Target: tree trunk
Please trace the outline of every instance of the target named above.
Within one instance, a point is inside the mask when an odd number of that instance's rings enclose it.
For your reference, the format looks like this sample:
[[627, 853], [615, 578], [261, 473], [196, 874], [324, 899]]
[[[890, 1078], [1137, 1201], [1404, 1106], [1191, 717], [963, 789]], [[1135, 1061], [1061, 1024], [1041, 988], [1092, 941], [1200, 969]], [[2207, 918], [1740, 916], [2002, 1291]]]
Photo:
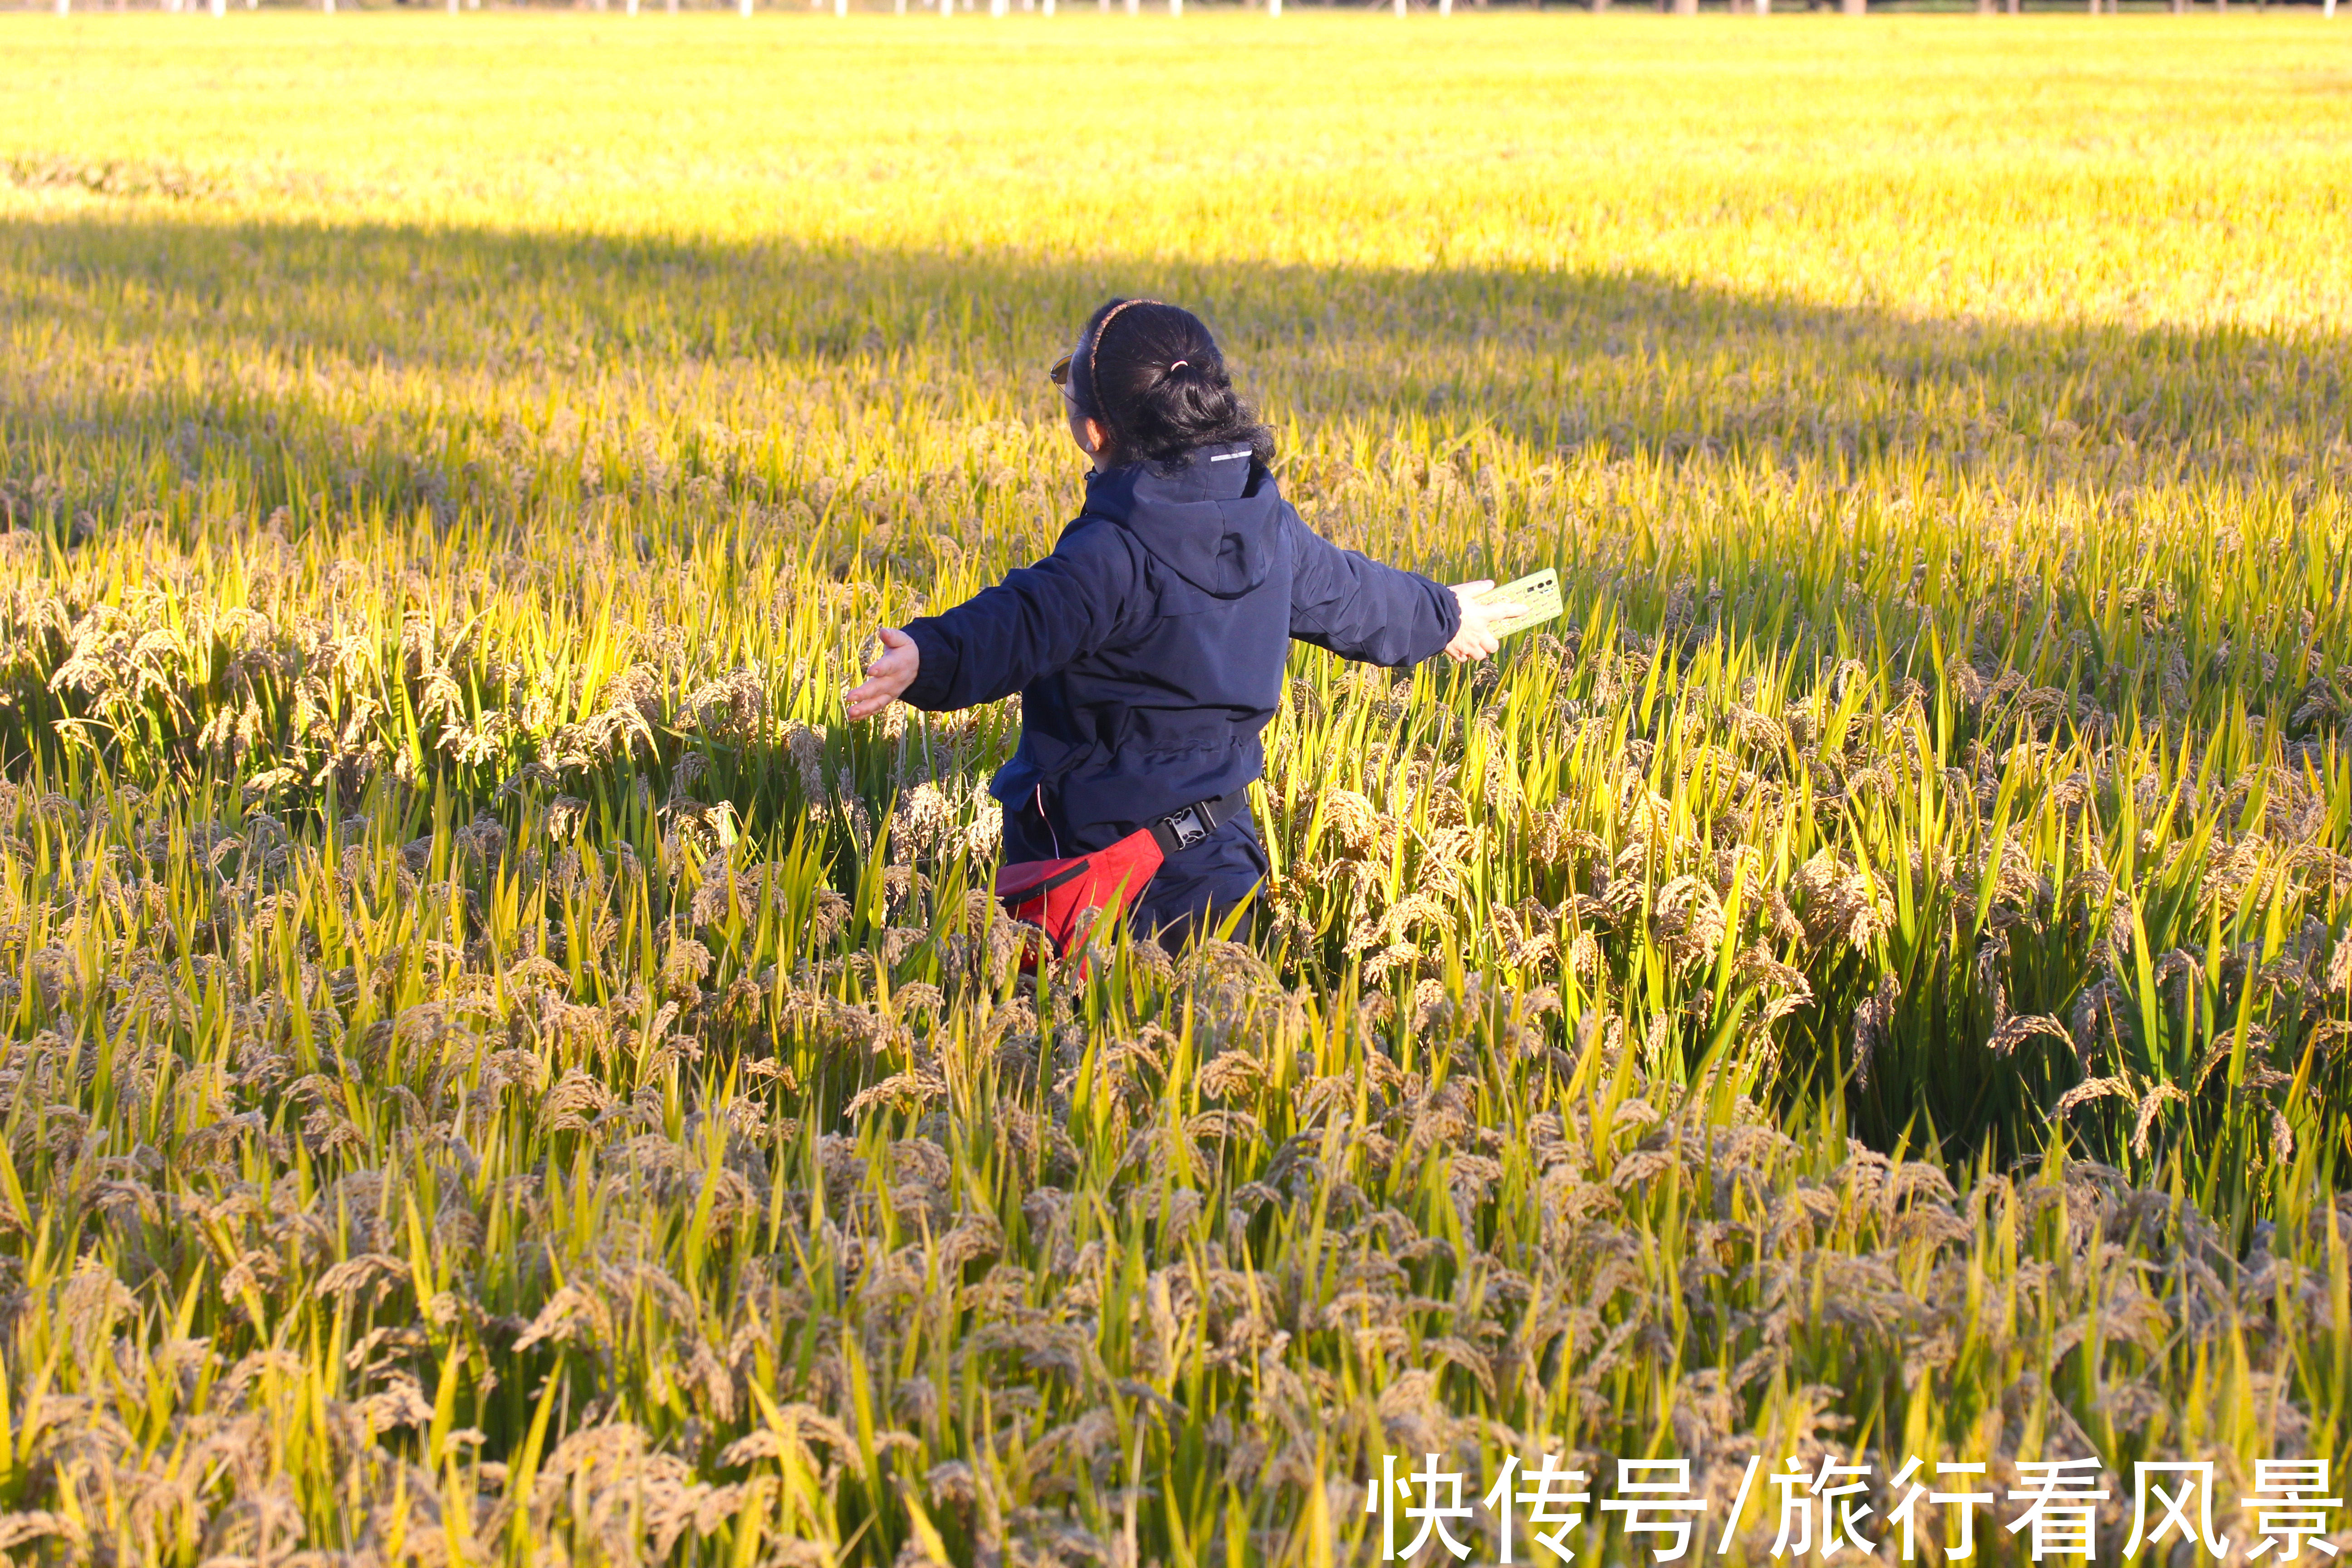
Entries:
[[1695, 16], [1698, 13], [1696, 0], [1674, 0], [1673, 8], [1674, 14], [1679, 16]]
[[1866, 16], [1866, 0], [1841, 0], [1841, 13], [1846, 16]]

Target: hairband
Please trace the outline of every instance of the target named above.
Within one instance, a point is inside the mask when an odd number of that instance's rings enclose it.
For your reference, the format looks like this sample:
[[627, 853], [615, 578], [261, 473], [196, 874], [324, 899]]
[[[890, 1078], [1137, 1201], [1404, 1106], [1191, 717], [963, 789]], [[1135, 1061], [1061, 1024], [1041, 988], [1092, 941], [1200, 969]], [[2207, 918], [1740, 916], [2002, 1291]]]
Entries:
[[1096, 373], [1100, 343], [1109, 326], [1125, 309], [1137, 304], [1159, 304], [1157, 300], [1130, 299], [1121, 300], [1108, 312], [1096, 329], [1088, 347], [1088, 377], [1090, 396], [1097, 407], [1101, 406]]
[[1185, 359], [1180, 359], [1171, 363], [1167, 374], [1172, 374], [1176, 370], [1185, 367], [1190, 362]]

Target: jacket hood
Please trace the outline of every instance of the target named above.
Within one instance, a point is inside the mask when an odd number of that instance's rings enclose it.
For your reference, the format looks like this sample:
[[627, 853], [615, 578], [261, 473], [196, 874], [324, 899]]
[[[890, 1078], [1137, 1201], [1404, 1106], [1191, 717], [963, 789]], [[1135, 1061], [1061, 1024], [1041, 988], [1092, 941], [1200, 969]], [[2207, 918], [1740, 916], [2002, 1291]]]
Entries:
[[1214, 597], [1231, 600], [1265, 584], [1276, 557], [1282, 501], [1271, 475], [1246, 445], [1203, 447], [1192, 453], [1181, 467], [1164, 472], [1144, 462], [1087, 476], [1087, 512], [1124, 525], [1155, 558], [1187, 583]]

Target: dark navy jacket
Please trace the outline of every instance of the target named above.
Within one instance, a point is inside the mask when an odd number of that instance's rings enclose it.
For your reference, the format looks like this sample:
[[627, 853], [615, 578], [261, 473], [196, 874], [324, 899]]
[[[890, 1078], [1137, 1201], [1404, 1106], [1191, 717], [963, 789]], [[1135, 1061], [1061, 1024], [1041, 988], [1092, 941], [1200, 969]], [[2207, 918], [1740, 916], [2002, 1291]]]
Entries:
[[1279, 702], [1289, 641], [1296, 637], [1353, 659], [1402, 668], [1439, 653], [1459, 628], [1459, 604], [1446, 586], [1337, 547], [1307, 529], [1247, 447], [1203, 448], [1171, 474], [1138, 463], [1087, 476], [1085, 512], [1063, 531], [1051, 555], [946, 612], [907, 624], [920, 654], [919, 673], [903, 699], [920, 710], [951, 710], [1022, 693], [1023, 734], [1014, 756], [993, 778], [991, 792], [1008, 806], [1008, 855], [1013, 808], [1042, 794], [1045, 825], [1060, 856], [1099, 849], [1163, 815], [1242, 787], [1262, 773], [1261, 732]]

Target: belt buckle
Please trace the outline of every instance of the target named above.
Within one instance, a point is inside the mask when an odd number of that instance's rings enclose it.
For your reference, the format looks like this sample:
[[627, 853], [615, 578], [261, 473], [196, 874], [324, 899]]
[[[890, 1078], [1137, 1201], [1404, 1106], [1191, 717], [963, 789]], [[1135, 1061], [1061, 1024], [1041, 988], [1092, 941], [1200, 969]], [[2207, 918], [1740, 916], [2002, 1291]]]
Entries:
[[1178, 849], [1187, 848], [1209, 837], [1210, 829], [1202, 816], [1197, 805], [1191, 805], [1160, 820], [1176, 838]]

